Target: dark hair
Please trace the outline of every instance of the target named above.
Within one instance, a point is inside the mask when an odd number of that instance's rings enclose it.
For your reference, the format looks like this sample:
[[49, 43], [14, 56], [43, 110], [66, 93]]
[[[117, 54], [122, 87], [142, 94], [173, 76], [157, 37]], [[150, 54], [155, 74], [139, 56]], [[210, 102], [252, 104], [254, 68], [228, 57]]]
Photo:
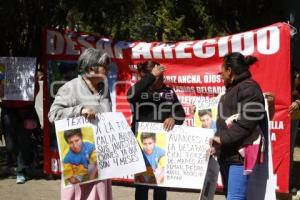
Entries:
[[80, 137], [81, 139], [82, 137], [82, 133], [80, 128], [76, 128], [78, 129], [72, 129], [64, 131], [64, 138], [67, 143], [68, 143], [68, 139], [73, 136], [76, 135]]
[[238, 52], [235, 52], [227, 54], [223, 57], [223, 62], [224, 66], [226, 69], [231, 68], [233, 72], [237, 75], [238, 75], [244, 72], [248, 71], [250, 65], [254, 64], [254, 63], [259, 60], [256, 57], [252, 56], [246, 56], [246, 57], [242, 54]]
[[200, 117], [201, 117], [205, 115], [210, 115], [208, 116], [212, 117], [212, 113], [210, 109], [206, 109], [208, 110], [202, 110], [198, 111], [199, 118]]
[[155, 141], [156, 141], [156, 134], [154, 133], [148, 132], [145, 132], [141, 133], [141, 134], [140, 138], [143, 143], [143, 141], [144, 139], [151, 138]]
[[146, 61], [144, 62], [138, 63], [137, 65], [137, 69], [139, 73], [145, 73], [143, 74], [151, 73], [151, 70], [156, 66], [154, 65], [158, 65], [160, 64], [154, 61]]

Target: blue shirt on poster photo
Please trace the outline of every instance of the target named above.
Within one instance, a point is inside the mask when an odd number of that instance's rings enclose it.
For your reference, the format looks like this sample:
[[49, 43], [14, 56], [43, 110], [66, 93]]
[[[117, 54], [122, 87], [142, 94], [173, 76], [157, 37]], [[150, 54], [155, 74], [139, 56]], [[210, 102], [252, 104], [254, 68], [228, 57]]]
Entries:
[[95, 149], [95, 148], [94, 144], [87, 142], [83, 142], [82, 148], [80, 152], [81, 153], [75, 153], [71, 150], [70, 149], [65, 157], [63, 162], [66, 164], [80, 165], [81, 164], [86, 168], [88, 168], [89, 160], [91, 154]]
[[155, 146], [153, 152], [150, 154], [146, 154], [144, 151], [143, 154], [146, 158], [154, 171], [158, 166], [159, 159], [164, 156], [165, 156], [165, 151], [159, 147]]

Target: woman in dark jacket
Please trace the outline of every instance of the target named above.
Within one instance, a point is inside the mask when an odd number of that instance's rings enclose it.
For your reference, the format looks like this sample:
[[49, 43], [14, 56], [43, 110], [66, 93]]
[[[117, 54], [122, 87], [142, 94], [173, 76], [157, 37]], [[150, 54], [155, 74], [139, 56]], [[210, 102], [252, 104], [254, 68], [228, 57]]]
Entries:
[[[141, 77], [141, 79], [131, 87], [128, 91], [127, 96], [128, 100], [131, 105], [133, 119], [132, 122], [132, 128], [135, 133], [135, 127], [138, 122], [158, 122], [164, 124], [164, 129], [167, 131], [171, 130], [175, 124], [181, 125], [185, 118], [185, 113], [182, 106], [179, 101], [173, 89], [166, 86], [163, 81], [164, 80], [163, 73], [165, 69], [164, 67], [155, 62], [149, 61], [137, 64], [138, 71]], [[139, 185], [141, 186], [136, 186], [135, 199], [138, 200], [147, 200], [149, 187]], [[158, 187], [155, 187], [153, 197], [154, 195], [154, 200], [166, 200], [166, 189]]]
[[223, 64], [221, 70], [221, 74], [226, 88], [226, 92], [221, 98], [218, 109], [217, 127], [217, 131], [213, 140], [213, 145], [218, 155], [225, 192], [228, 200], [234, 199], [241, 200], [245, 200], [246, 198], [248, 181], [249, 175], [244, 175], [244, 157], [245, 155], [242, 150], [245, 145], [250, 145], [259, 138], [261, 131], [259, 131], [260, 124], [266, 119], [266, 115], [264, 105], [264, 96], [258, 83], [251, 78], [251, 74], [247, 68], [258, 60], [254, 57], [250, 56], [246, 57], [239, 53], [229, 53], [223, 59]]

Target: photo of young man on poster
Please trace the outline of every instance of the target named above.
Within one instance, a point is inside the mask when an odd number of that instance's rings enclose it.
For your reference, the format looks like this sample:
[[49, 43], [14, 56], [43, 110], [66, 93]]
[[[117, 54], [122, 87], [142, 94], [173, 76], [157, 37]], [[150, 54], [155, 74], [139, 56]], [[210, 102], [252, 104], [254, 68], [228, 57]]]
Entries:
[[135, 176], [135, 182], [140, 183], [158, 184], [163, 184], [164, 178], [166, 161], [165, 154], [165, 149], [157, 145], [156, 140], [157, 133], [142, 132], [139, 137], [140, 137], [140, 142], [146, 166], [147, 171], [143, 173], [139, 174]]
[[59, 141], [60, 148], [61, 148], [64, 155], [62, 155], [63, 173], [64, 181], [66, 185], [73, 184], [81, 183], [98, 179], [97, 161], [95, 149], [95, 145], [93, 139], [89, 134], [90, 131], [84, 131], [80, 128], [76, 129], [72, 129], [63, 131], [62, 136], [65, 139]]
[[201, 126], [202, 128], [206, 128], [213, 129], [215, 133], [216, 131], [216, 122], [213, 118], [211, 109], [206, 109], [202, 110], [199, 110], [198, 113], [199, 118], [201, 122]]

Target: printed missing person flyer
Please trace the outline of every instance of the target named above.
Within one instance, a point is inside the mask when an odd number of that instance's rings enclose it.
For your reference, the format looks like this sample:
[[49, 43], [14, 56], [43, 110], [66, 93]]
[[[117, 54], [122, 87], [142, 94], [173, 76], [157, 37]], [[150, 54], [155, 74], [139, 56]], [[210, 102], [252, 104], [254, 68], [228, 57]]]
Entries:
[[158, 123], [140, 122], [138, 125], [137, 139], [142, 150], [145, 161], [146, 168], [146, 172], [135, 174], [135, 184], [155, 186], [172, 187], [180, 188], [201, 189], [203, 184], [206, 173], [208, 161], [207, 157], [207, 151], [210, 147], [209, 142], [213, 135], [214, 134], [212, 129], [207, 129], [175, 125], [171, 131], [167, 132], [163, 129], [163, 123]]
[[210, 98], [211, 97], [201, 98], [195, 102], [194, 107], [194, 126], [196, 127], [213, 129], [214, 133], [216, 132], [216, 121], [218, 109], [218, 106], [221, 96], [224, 94], [222, 93], [218, 95], [218, 96]]
[[65, 187], [72, 184], [81, 184], [94, 181], [129, 175], [146, 171], [145, 170], [144, 159], [136, 139], [122, 113], [104, 113], [97, 115], [95, 120], [89, 121], [83, 117], [72, 118], [55, 121], [56, 134], [58, 142], [60, 156], [62, 168], [62, 176]]

